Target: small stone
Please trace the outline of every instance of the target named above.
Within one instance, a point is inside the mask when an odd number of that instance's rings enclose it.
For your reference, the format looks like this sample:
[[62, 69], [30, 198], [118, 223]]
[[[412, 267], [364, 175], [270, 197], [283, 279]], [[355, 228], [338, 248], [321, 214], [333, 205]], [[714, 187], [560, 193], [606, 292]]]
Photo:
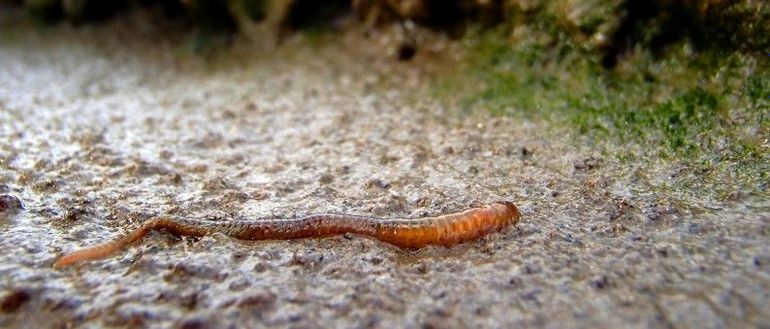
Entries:
[[383, 190], [387, 189], [391, 186], [390, 182], [375, 178], [370, 180], [366, 183], [366, 187], [369, 188], [378, 188]]
[[579, 161], [578, 161], [573, 164], [574, 168], [578, 171], [590, 171], [600, 167], [603, 162], [603, 158], [596, 158], [592, 156], [591, 156]]
[[319, 253], [312, 253], [310, 254], [294, 254], [289, 264], [290, 266], [297, 265], [304, 267], [315, 267], [322, 263], [324, 259], [324, 255]]
[[243, 307], [247, 307], [255, 310], [264, 312], [270, 309], [274, 304], [276, 300], [276, 295], [270, 292], [259, 292], [249, 295], [248, 295], [243, 298], [238, 302], [238, 306]]
[[67, 209], [66, 213], [64, 216], [64, 221], [69, 222], [73, 222], [77, 221], [81, 218], [88, 215], [89, 213], [87, 209], [76, 207], [72, 207]]
[[16, 290], [6, 294], [0, 302], [0, 310], [4, 313], [9, 313], [14, 312], [19, 309], [22, 305], [31, 299], [31, 297], [29, 293], [23, 290]]
[[16, 197], [8, 194], [3, 194], [5, 195], [0, 195], [0, 212], [15, 212], [19, 210], [23, 210], [24, 208], [20, 200]]
[[261, 262], [255, 265], [253, 270], [257, 273], [262, 273], [268, 270], [270, 267], [267, 263]]
[[328, 184], [330, 183], [334, 180], [334, 176], [333, 176], [329, 174], [324, 174], [319, 177], [319, 182], [322, 184]]
[[195, 317], [183, 321], [180, 325], [179, 328], [184, 329], [200, 329], [209, 328], [210, 326], [208, 322], [204, 319], [196, 317]]
[[601, 290], [609, 287], [611, 283], [609, 279], [606, 276], [602, 275], [602, 276], [598, 278], [591, 281], [591, 285], [597, 289]]

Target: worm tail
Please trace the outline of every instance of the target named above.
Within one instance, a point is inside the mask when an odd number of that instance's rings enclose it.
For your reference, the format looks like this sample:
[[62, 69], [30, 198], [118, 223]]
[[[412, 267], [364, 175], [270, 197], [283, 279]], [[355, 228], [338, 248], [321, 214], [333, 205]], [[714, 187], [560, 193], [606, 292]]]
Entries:
[[95, 260], [105, 258], [116, 252], [120, 251], [127, 246], [140, 240], [152, 230], [152, 225], [143, 225], [127, 235], [112, 241], [102, 244], [79, 250], [66, 254], [58, 259], [53, 265], [54, 268], [59, 268], [75, 264], [75, 263], [88, 260]]
[[211, 233], [212, 226], [198, 221], [180, 222], [168, 219], [153, 219], [126, 235], [115, 240], [102, 244], [75, 251], [64, 255], [57, 260], [53, 265], [54, 268], [59, 268], [75, 264], [82, 261], [103, 259], [144, 238], [150, 231], [160, 229], [165, 229], [179, 236], [201, 236]]

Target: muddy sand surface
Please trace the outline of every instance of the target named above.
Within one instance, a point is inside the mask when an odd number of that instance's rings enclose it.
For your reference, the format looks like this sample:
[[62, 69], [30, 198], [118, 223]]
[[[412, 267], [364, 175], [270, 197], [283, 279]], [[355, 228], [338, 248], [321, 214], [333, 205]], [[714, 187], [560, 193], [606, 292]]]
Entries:
[[[418, 57], [414, 63], [399, 63], [375, 51], [353, 51], [344, 41], [322, 46], [291, 38], [275, 51], [251, 54], [245, 59], [202, 60], [186, 52], [160, 29], [111, 25], [4, 32], [0, 44], [0, 264], [0, 327], [238, 327], [245, 326], [310, 327], [630, 327], [724, 328], [770, 326], [770, 205], [767, 200], [742, 200], [724, 205], [683, 191], [667, 194], [656, 188], [677, 172], [670, 167], [648, 168], [617, 164], [607, 150], [549, 129], [545, 123], [463, 114], [420, 94], [422, 85], [434, 77]], [[156, 215], [217, 221], [294, 217], [323, 212], [347, 213], [384, 217], [417, 217], [451, 212], [499, 200], [514, 201], [524, 213], [520, 224], [479, 240], [450, 248], [431, 247], [416, 251], [403, 250], [363, 237], [349, 235], [322, 239], [246, 242], [219, 235], [188, 239], [157, 232], [113, 258], [55, 270], [51, 263], [65, 252], [110, 240]]]

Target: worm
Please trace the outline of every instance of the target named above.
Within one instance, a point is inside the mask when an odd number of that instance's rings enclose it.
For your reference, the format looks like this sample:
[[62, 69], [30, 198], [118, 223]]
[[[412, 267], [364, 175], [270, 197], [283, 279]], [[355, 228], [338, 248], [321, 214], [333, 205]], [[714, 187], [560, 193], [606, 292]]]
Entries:
[[399, 247], [415, 249], [431, 245], [451, 246], [460, 243], [470, 241], [489, 233], [499, 231], [509, 225], [516, 224], [521, 216], [518, 209], [512, 202], [498, 202], [455, 213], [432, 217], [409, 219], [384, 219], [364, 216], [333, 214], [318, 214], [294, 219], [218, 222], [195, 220], [176, 220], [164, 218], [151, 219], [126, 235], [109, 242], [68, 253], [59, 258], [52, 266], [58, 268], [85, 261], [105, 258], [140, 240], [150, 232], [163, 229], [177, 236], [191, 236], [198, 237], [216, 233], [221, 233], [238, 239], [249, 240], [277, 240], [328, 237], [348, 233], [368, 236]]

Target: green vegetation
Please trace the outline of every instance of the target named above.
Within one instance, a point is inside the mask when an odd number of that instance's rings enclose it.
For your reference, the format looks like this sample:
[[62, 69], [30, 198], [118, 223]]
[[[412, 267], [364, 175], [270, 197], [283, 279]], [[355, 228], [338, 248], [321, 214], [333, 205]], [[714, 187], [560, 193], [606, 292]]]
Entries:
[[537, 120], [549, 120], [557, 127], [573, 127], [575, 133], [608, 146], [608, 153], [624, 161], [657, 163], [661, 160], [683, 165], [694, 173], [673, 183], [687, 187], [696, 181], [707, 184], [716, 198], [732, 193], [730, 184], [753, 193], [767, 193], [770, 158], [767, 146], [770, 128], [770, 70], [767, 59], [736, 51], [708, 49], [697, 52], [687, 39], [672, 44], [658, 57], [640, 47], [625, 55], [614, 69], [602, 67], [600, 55], [576, 46], [567, 36], [547, 46], [537, 42], [537, 34], [528, 32], [529, 37], [512, 42], [500, 29], [477, 34], [467, 38], [467, 67], [435, 89], [439, 98], [445, 99], [451, 95], [461, 95], [451, 100], [466, 111], [486, 111], [497, 116], [514, 116]]

